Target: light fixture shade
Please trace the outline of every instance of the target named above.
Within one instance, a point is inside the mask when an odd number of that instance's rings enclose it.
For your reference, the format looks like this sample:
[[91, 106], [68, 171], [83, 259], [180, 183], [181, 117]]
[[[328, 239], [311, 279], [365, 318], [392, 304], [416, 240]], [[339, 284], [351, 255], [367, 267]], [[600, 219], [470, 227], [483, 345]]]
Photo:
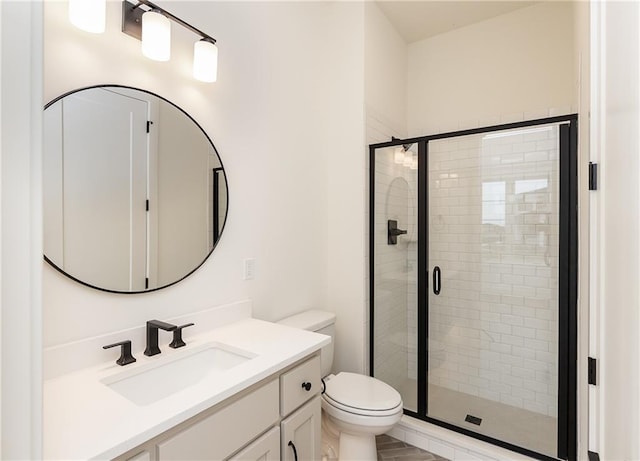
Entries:
[[68, 11], [70, 22], [75, 26], [84, 31], [92, 33], [102, 33], [105, 31], [106, 17], [106, 0], [69, 0]]
[[413, 156], [412, 152], [408, 151], [404, 153], [404, 157], [403, 164], [405, 167], [409, 167], [412, 165], [413, 161]]
[[159, 11], [151, 10], [146, 12], [142, 16], [142, 52], [144, 56], [157, 61], [168, 61], [170, 58], [171, 44], [171, 21]]
[[194, 45], [193, 68], [193, 74], [195, 79], [205, 82], [215, 82], [217, 79], [217, 71], [218, 49], [216, 45], [213, 41], [206, 39], [198, 40]]

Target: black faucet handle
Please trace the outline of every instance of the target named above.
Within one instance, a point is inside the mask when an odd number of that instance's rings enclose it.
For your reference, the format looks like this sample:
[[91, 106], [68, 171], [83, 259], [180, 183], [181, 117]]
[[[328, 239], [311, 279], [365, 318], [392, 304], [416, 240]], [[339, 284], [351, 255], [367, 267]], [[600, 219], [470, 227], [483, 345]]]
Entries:
[[177, 327], [173, 332], [173, 339], [169, 346], [170, 347], [175, 349], [176, 348], [182, 347], [186, 345], [182, 338], [182, 330], [187, 327], [193, 326], [195, 324], [193, 323], [189, 323]]
[[131, 342], [132, 341], [128, 340], [123, 341], [103, 346], [103, 349], [107, 349], [118, 346], [121, 346], [121, 356], [115, 361], [118, 365], [122, 366], [126, 365], [130, 363], [136, 362], [136, 360], [133, 356], [131, 350]]

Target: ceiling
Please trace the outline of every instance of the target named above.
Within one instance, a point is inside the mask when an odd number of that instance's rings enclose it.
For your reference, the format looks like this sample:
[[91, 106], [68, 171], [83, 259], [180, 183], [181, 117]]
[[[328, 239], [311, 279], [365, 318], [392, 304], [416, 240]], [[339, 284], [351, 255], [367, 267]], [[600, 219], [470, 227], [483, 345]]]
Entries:
[[481, 0], [459, 1], [452, 0], [444, 1], [416, 0], [412, 1], [402, 0], [380, 0], [376, 2], [385, 15], [408, 44], [417, 41], [507, 13], [521, 8], [530, 6], [539, 2], [533, 1], [487, 1]]

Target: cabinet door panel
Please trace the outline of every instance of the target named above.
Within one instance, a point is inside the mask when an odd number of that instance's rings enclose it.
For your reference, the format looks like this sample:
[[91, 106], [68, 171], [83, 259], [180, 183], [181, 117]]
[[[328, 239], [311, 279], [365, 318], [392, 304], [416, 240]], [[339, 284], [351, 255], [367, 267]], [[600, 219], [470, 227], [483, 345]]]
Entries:
[[298, 461], [319, 460], [321, 451], [320, 442], [321, 407], [320, 396], [316, 395], [313, 399], [290, 416], [282, 421], [281, 426], [281, 459], [284, 461], [295, 461], [294, 450], [294, 446]]
[[151, 454], [150, 452], [146, 450], [128, 459], [127, 461], [151, 461]]
[[222, 460], [249, 442], [269, 427], [275, 424], [278, 419], [278, 394], [279, 390], [278, 381], [274, 380], [267, 384], [218, 411], [158, 445], [158, 457], [159, 461], [172, 460]]
[[255, 441], [246, 448], [229, 459], [229, 461], [280, 461], [280, 429], [277, 427], [272, 429], [264, 435]]

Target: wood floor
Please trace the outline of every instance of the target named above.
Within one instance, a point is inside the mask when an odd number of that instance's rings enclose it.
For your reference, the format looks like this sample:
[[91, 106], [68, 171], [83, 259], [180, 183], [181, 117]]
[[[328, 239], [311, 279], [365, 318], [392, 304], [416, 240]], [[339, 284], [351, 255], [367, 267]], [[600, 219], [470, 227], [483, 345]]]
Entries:
[[448, 461], [447, 459], [412, 446], [385, 434], [386, 435], [377, 436], [376, 441], [378, 457], [378, 461]]

